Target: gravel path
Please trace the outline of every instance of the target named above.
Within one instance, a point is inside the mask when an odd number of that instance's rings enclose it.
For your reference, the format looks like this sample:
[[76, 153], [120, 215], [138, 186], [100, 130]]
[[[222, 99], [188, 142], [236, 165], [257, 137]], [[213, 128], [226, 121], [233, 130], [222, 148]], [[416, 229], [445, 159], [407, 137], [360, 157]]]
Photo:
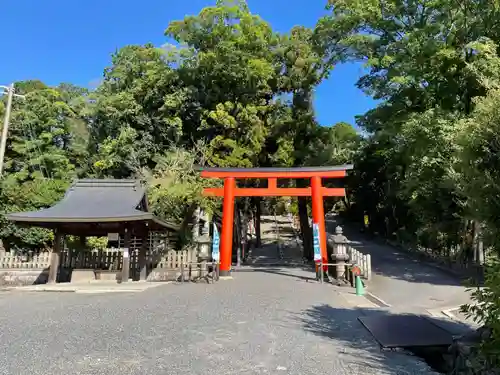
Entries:
[[383, 353], [357, 321], [358, 312], [330, 286], [307, 281], [310, 272], [291, 269], [260, 269], [235, 273], [234, 280], [220, 281], [213, 285], [202, 284], [166, 285], [139, 293], [124, 294], [82, 295], [70, 293], [36, 293], [4, 292], [0, 297], [0, 374], [66, 374], [128, 374], [183, 374], [216, 375], [256, 374], [337, 375], [432, 374], [426, 365], [416, 358], [396, 353]]

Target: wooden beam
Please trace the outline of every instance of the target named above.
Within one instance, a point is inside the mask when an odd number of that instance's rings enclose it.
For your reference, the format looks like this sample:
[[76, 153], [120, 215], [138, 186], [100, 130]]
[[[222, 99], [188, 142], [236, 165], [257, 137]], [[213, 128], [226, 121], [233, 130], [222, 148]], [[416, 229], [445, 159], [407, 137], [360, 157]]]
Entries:
[[[311, 188], [273, 188], [270, 187], [266, 188], [236, 188], [234, 191], [234, 197], [262, 197], [285, 196], [311, 196], [312, 193]], [[337, 197], [345, 197], [345, 188], [330, 188], [322, 187], [322, 196]], [[206, 188], [202, 191], [205, 196], [222, 197], [224, 196], [224, 188]]]
[[268, 181], [268, 189], [276, 189], [277, 187], [277, 178], [269, 178]]
[[231, 177], [237, 179], [249, 179], [272, 178], [284, 178], [288, 179], [295, 178], [309, 178], [313, 177], [332, 178], [340, 178], [346, 176], [346, 170], [320, 171], [303, 171], [299, 170], [295, 170], [279, 172], [255, 171], [217, 171], [205, 170], [201, 172], [201, 177], [206, 178], [226, 178]]

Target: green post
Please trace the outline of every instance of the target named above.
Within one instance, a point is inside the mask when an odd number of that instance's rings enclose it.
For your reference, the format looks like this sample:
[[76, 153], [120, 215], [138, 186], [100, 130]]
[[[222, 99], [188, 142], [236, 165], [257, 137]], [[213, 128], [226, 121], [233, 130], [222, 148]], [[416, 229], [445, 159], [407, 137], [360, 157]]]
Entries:
[[360, 276], [356, 276], [355, 278], [355, 282], [356, 294], [358, 296], [363, 296], [364, 294], [364, 288], [362, 280], [361, 280]]

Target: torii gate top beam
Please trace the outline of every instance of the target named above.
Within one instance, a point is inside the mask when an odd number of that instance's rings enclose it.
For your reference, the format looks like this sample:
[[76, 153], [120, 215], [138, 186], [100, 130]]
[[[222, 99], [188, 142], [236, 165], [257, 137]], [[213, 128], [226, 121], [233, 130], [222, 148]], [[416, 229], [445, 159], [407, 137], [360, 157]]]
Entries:
[[201, 177], [208, 178], [226, 178], [231, 177], [237, 179], [284, 178], [284, 179], [309, 178], [313, 177], [334, 178], [345, 177], [347, 170], [352, 170], [354, 165], [341, 165], [339, 166], [311, 167], [279, 168], [201, 168]]
[[[200, 177], [209, 178], [234, 179], [267, 179], [267, 187], [251, 188], [242, 188], [236, 187], [234, 190], [234, 197], [254, 197], [293, 196], [312, 196], [312, 187], [300, 188], [278, 188], [277, 179], [322, 178], [340, 178], [346, 176], [346, 170], [352, 169], [353, 165], [343, 165], [341, 166], [319, 167], [279, 168], [210, 168], [202, 169]], [[340, 197], [345, 197], [345, 188], [329, 188], [321, 186], [321, 196]], [[224, 188], [205, 188], [203, 191], [204, 195], [209, 196], [224, 197]]]

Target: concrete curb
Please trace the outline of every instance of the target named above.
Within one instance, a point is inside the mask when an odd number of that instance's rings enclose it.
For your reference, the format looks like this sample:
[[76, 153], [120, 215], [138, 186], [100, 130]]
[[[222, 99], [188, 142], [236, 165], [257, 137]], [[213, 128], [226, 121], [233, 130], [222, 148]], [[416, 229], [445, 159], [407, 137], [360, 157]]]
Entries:
[[441, 308], [427, 310], [427, 311], [430, 315], [435, 317], [446, 318], [460, 322], [462, 322], [463, 321], [454, 314], [451, 312], [458, 309], [462, 306], [460, 305], [456, 305], [458, 306], [441, 307]]
[[441, 313], [449, 318], [453, 320], [458, 320], [458, 318], [450, 311], [456, 310], [456, 308], [452, 308], [454, 309], [441, 310]]
[[388, 308], [392, 307], [392, 306], [379, 297], [370, 292], [366, 292], [366, 296], [367, 294], [368, 296], [376, 301], [377, 301], [376, 304], [378, 303], [382, 306], [379, 307], [388, 307]]
[[144, 291], [148, 289], [120, 289], [116, 290], [110, 289], [83, 290], [73, 289], [39, 289], [21, 290], [17, 289], [17, 291], [25, 292], [46, 293], [65, 293], [88, 294], [99, 294], [122, 293], [138, 293]]
[[99, 294], [120, 293], [138, 293], [143, 292], [148, 289], [142, 289], [136, 290], [132, 289], [112, 290], [106, 289], [103, 289], [99, 290], [75, 290], [74, 292], [78, 294]]
[[350, 305], [354, 308], [361, 308], [378, 309], [379, 307], [374, 303], [369, 300], [364, 296], [358, 296], [353, 293], [339, 292], [338, 292], [341, 297]]
[[172, 284], [172, 282], [168, 281], [167, 282], [155, 283], [147, 283], [135, 284], [138, 286], [142, 285], [142, 287], [133, 288], [131, 285], [118, 284], [119, 286], [111, 287], [102, 285], [98, 286], [94, 283], [90, 283], [87, 285], [79, 285], [75, 286], [59, 287], [56, 285], [48, 287], [46, 286], [36, 286], [14, 287], [10, 288], [10, 291], [23, 292], [65, 293], [93, 294], [114, 293], [139, 293], [147, 290], [156, 288], [166, 284]]

